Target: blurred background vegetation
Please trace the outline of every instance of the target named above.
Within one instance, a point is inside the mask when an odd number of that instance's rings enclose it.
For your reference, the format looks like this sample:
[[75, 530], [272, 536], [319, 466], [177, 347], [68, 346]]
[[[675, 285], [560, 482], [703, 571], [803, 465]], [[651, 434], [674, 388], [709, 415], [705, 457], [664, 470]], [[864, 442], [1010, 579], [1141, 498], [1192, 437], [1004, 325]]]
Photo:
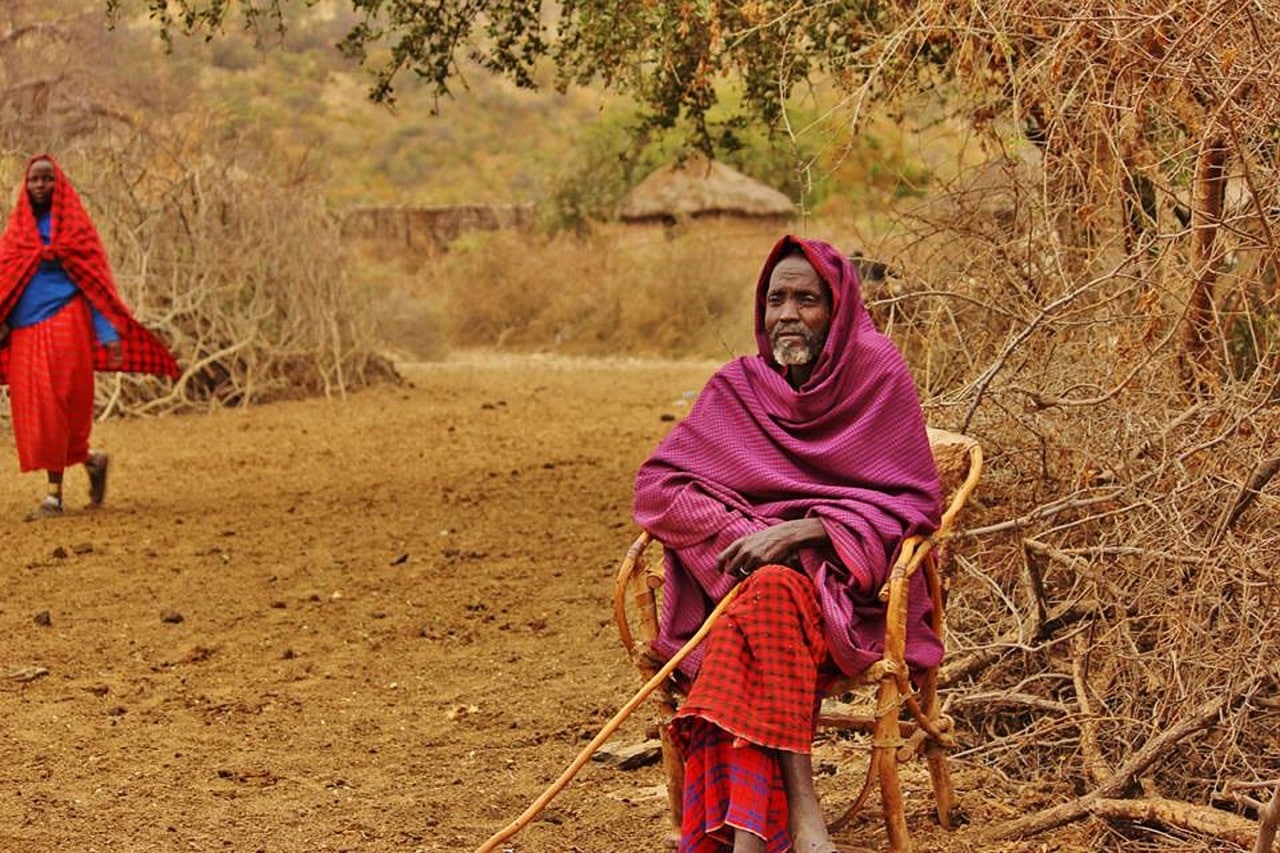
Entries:
[[[408, 74], [397, 79], [394, 105], [376, 104], [369, 99], [372, 77], [335, 48], [358, 18], [346, 5], [335, 2], [285, 5], [283, 33], [264, 26], [245, 31], [234, 20], [215, 39], [172, 38], [167, 52], [142, 4], [122, 0], [114, 32], [95, 33], [106, 64], [97, 69], [106, 76], [142, 77], [182, 94], [179, 109], [210, 116], [225, 135], [260, 134], [270, 138], [283, 161], [305, 166], [323, 181], [331, 204], [403, 204], [422, 205], [533, 202], [548, 206], [551, 221], [575, 222], [584, 214], [608, 220], [625, 190], [657, 166], [691, 149], [688, 128], [649, 129], [638, 139], [639, 111], [628, 97], [575, 85], [562, 94], [552, 88], [553, 69], [544, 70], [535, 93], [464, 62], [456, 97], [438, 96], [429, 85]], [[791, 123], [811, 127], [802, 137], [739, 122], [720, 139], [716, 157], [786, 193], [816, 216], [832, 198], [839, 207], [889, 196], [921, 194], [929, 171], [917, 152], [905, 150], [899, 122], [886, 122], [831, 150], [819, 117], [836, 97], [813, 90], [793, 99]], [[103, 0], [55, 0], [28, 8], [26, 16], [51, 20], [78, 12], [102, 19]], [[740, 96], [730, 85], [715, 113], [727, 117], [738, 113]]]
[[[716, 255], [706, 255], [706, 233], [656, 234], [615, 224], [624, 195], [656, 167], [691, 153], [695, 142], [689, 127], [642, 127], [642, 111], [631, 99], [597, 87], [571, 86], [561, 94], [552, 90], [553, 68], [539, 69], [545, 89], [534, 93], [464, 62], [455, 97], [443, 96], [410, 74], [398, 78], [393, 106], [370, 101], [371, 76], [334, 47], [357, 19], [344, 3], [286, 4], [283, 31], [265, 25], [246, 31], [234, 20], [216, 38], [160, 37], [145, 3], [122, 0], [109, 30], [102, 0], [12, 0], [0, 13], [0, 25], [13, 37], [0, 43], [4, 85], [13, 92], [44, 91], [44, 104], [11, 99], [0, 133], [0, 177], [16, 190], [22, 165], [33, 150], [52, 150], [98, 214], [150, 187], [159, 206], [202, 169], [236, 176], [227, 204], [245, 209], [286, 191], [311, 199], [296, 209], [303, 230], [315, 228], [316, 202], [335, 220], [356, 205], [532, 204], [539, 224], [535, 232], [467, 235], [442, 256], [318, 241], [332, 278], [350, 277], [372, 338], [351, 346], [400, 358], [438, 358], [455, 346], [719, 357], [753, 347], [745, 304], [761, 258], [785, 226], [715, 225]], [[956, 131], [932, 102], [906, 123], [900, 114], [872, 121], [852, 140], [833, 130], [830, 108], [839, 95], [813, 88], [791, 99], [788, 125], [771, 127], [739, 121], [742, 93], [729, 84], [712, 113], [729, 129], [717, 137], [716, 157], [789, 196], [797, 205], [797, 227], [814, 236], [850, 235], [851, 249], [876, 243], [877, 224], [893, 202], [922, 196], [938, 168], [953, 171], [964, 158], [955, 147]], [[119, 274], [129, 281], [157, 271], [125, 241], [112, 247]], [[579, 300], [566, 281], [606, 282]], [[660, 294], [679, 289], [693, 296], [674, 307]], [[488, 293], [509, 292], [511, 275], [520, 278], [519, 300]], [[35, 70], [55, 57], [61, 71]], [[242, 400], [238, 387], [221, 397]], [[202, 346], [187, 361], [208, 355]], [[261, 393], [280, 393], [271, 382]]]

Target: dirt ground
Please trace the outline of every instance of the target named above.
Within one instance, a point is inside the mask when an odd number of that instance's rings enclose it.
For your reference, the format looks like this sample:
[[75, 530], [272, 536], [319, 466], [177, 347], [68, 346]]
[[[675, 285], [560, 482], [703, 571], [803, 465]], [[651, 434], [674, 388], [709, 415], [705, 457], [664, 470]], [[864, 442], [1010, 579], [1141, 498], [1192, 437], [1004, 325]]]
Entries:
[[[10, 475], [0, 480], [6, 594], [0, 602], [0, 849], [46, 851], [471, 851], [524, 810], [640, 685], [611, 624], [611, 580], [634, 531], [629, 518], [631, 475], [714, 366], [710, 364], [471, 356], [405, 370], [406, 386], [214, 414], [101, 423], [94, 436], [114, 456], [106, 507], [86, 511], [84, 471], [68, 472], [68, 515], [32, 525], [19, 521], [42, 492], [40, 475], [18, 475], [10, 436], [2, 436]], [[625, 771], [593, 762], [506, 850], [641, 853], [666, 850], [666, 805], [658, 766]], [[961, 758], [954, 768], [968, 826], [948, 835], [929, 822], [926, 778], [912, 770], [906, 780], [910, 824], [920, 850], [973, 851], [976, 826], [1027, 811], [1050, 792], [1016, 790]], [[824, 805], [838, 815], [860, 783], [866, 759], [850, 742], [822, 741], [817, 751]], [[883, 847], [884, 830], [870, 817], [841, 837], [874, 849]], [[1085, 850], [1074, 832], [1004, 850]], [[646, 707], [610, 743], [625, 746], [645, 739]]]

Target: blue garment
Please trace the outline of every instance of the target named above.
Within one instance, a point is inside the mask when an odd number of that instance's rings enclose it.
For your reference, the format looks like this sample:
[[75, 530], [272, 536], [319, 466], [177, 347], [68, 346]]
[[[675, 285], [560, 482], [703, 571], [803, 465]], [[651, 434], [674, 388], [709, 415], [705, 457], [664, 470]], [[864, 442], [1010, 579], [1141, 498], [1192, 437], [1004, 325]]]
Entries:
[[[34, 325], [53, 316], [75, 297], [81, 293], [57, 260], [42, 260], [9, 316], [8, 323], [13, 329]], [[96, 340], [104, 345], [119, 341], [119, 333], [98, 310], [90, 304], [90, 309]], [[43, 242], [47, 245], [51, 237], [51, 211], [47, 211], [37, 218], [37, 226]]]

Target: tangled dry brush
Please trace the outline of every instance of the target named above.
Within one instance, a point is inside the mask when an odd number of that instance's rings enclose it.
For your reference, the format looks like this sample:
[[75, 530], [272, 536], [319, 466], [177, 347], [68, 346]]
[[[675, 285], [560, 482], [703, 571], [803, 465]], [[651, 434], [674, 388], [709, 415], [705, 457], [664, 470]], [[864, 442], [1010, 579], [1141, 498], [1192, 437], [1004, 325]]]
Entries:
[[96, 174], [103, 191], [100, 231], [117, 249], [117, 281], [137, 312], [171, 343], [184, 372], [175, 384], [154, 388], [155, 380], [119, 376], [101, 392], [110, 395], [103, 411], [145, 412], [245, 404], [266, 399], [315, 394], [336, 395], [394, 375], [394, 367], [380, 355], [371, 312], [349, 279], [337, 221], [325, 204], [320, 183], [303, 174], [280, 174], [278, 161], [205, 157], [183, 168], [162, 170], [152, 161], [112, 159]]
[[[1280, 468], [1280, 304], [1277, 299], [1280, 210], [1280, 10], [1262, 3], [1127, 4], [1017, 2], [1000, 4], [925, 3], [901, 22], [904, 44], [925, 45], [966, 90], [959, 107], [978, 126], [1012, 118], [1022, 138], [995, 162], [958, 180], [948, 198], [917, 207], [893, 260], [903, 273], [877, 294], [875, 310], [916, 366], [932, 422], [978, 436], [988, 451], [988, 474], [969, 525], [952, 591], [952, 653], [945, 674], [965, 753], [1022, 780], [1067, 782], [1055, 806], [991, 829], [995, 838], [1021, 837], [1091, 815], [1105, 846], [1149, 843], [1157, 826], [1192, 845], [1271, 850], [1280, 783], [1280, 546], [1275, 475]], [[882, 86], [904, 85], [900, 54], [879, 54]]]

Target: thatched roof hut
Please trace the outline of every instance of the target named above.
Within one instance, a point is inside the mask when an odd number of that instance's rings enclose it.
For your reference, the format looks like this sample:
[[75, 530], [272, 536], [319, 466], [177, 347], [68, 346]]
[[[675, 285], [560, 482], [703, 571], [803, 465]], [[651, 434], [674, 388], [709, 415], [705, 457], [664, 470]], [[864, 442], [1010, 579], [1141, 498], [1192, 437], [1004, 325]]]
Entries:
[[681, 163], [670, 164], [659, 169], [640, 182], [627, 197], [620, 211], [621, 219], [632, 222], [665, 221], [702, 216], [732, 216], [773, 219], [789, 219], [796, 214], [796, 206], [786, 195], [745, 175], [723, 163], [694, 155]]

